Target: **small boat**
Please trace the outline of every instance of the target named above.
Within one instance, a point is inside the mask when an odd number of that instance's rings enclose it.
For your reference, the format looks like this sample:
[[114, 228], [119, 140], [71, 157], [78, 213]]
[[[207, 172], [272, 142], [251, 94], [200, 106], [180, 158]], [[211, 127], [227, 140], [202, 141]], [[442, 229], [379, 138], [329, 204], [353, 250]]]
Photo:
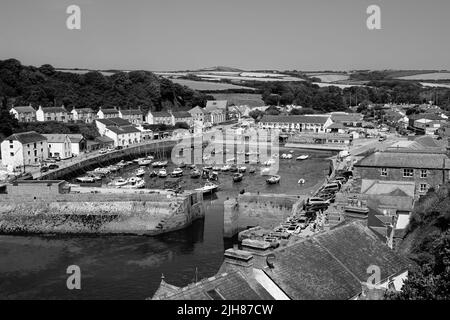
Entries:
[[171, 174], [172, 177], [181, 177], [183, 174], [183, 170], [181, 168], [177, 168], [173, 170]]
[[302, 178], [298, 180], [298, 184], [304, 184], [305, 183], [305, 179]]
[[221, 169], [221, 167], [217, 166], [213, 166], [212, 169], [214, 171], [220, 171]]
[[152, 162], [152, 160], [147, 159], [143, 159], [139, 161], [138, 164], [140, 166], [147, 166], [151, 164]]
[[209, 178], [210, 170], [203, 168], [202, 171], [202, 178], [206, 179]]
[[140, 169], [137, 169], [135, 173], [136, 175], [136, 176], [140, 177], [145, 175], [145, 170], [142, 168], [138, 168]]
[[190, 174], [191, 178], [198, 178], [200, 177], [202, 173], [199, 171], [201, 170], [195, 169], [193, 170], [192, 170]]
[[212, 193], [216, 191], [217, 191], [218, 187], [219, 186], [211, 182], [206, 182], [204, 186], [200, 188], [195, 189], [195, 191], [198, 191], [203, 193], [204, 194]]
[[121, 168], [125, 167], [126, 165], [125, 161], [123, 160], [119, 161], [121, 162], [116, 163], [115, 167], [116, 166], [117, 166]]
[[276, 184], [280, 182], [281, 177], [278, 175], [274, 175], [265, 181], [269, 184]]
[[221, 171], [225, 172], [230, 170], [231, 167], [228, 165], [226, 165], [222, 167], [221, 170]]
[[92, 178], [96, 181], [98, 181], [102, 180], [102, 176], [101, 175], [97, 175], [93, 173], [89, 173], [87, 176], [87, 177], [91, 177]]
[[145, 160], [145, 158], [138, 158], [133, 160], [134, 163], [138, 163], [143, 160]]
[[233, 165], [230, 166], [230, 172], [238, 172], [238, 170], [237, 166], [233, 164]]
[[158, 172], [158, 176], [159, 178], [163, 178], [167, 177], [167, 173], [166, 169], [160, 169]]
[[103, 175], [106, 175], [110, 173], [110, 170], [106, 168], [97, 168], [94, 170], [94, 174], [95, 173]]
[[246, 172], [247, 168], [248, 167], [242, 166], [238, 168], [238, 172], [242, 172], [240, 173]]
[[137, 189], [144, 188], [145, 186], [145, 180], [141, 178], [133, 177], [128, 180], [128, 184], [122, 187], [122, 188], [133, 189]]
[[149, 154], [146, 158], [148, 160], [152, 160], [150, 161], [154, 160], [154, 156], [150, 155]]
[[196, 165], [194, 164], [192, 164], [188, 166], [190, 170], [191, 169], [195, 169], [196, 167]]
[[233, 182], [238, 182], [242, 181], [243, 177], [243, 174], [241, 173], [235, 173], [233, 176]]
[[309, 155], [300, 155], [300, 156], [295, 159], [297, 160], [305, 160], [309, 158]]
[[159, 174], [157, 172], [153, 170], [149, 175], [151, 177], [155, 177]]
[[95, 179], [92, 177], [86, 176], [82, 176], [84, 177], [79, 177], [75, 179], [77, 181], [83, 183], [91, 183], [95, 182]]
[[153, 162], [152, 166], [156, 168], [159, 167], [163, 167], [167, 166], [168, 162], [169, 161], [155, 161], [157, 162]]
[[293, 157], [293, 155], [291, 154], [287, 154], [285, 159], [292, 159]]
[[265, 167], [266, 166], [271, 166], [271, 165], [276, 163], [276, 160], [272, 159], [270, 159], [264, 162]]
[[209, 180], [217, 181], [218, 179], [218, 172], [214, 171], [212, 171], [209, 176]]
[[262, 168], [261, 171], [261, 175], [270, 175], [270, 171], [271, 172], [270, 168]]
[[213, 168], [213, 166], [211, 165], [207, 165], [203, 167], [203, 169], [210, 170], [214, 169]]
[[186, 166], [187, 165], [183, 162], [182, 161], [179, 165], [179, 168], [185, 168]]
[[233, 157], [234, 158], [230, 158], [226, 160], [227, 163], [231, 162], [235, 162], [236, 159]]
[[250, 173], [252, 174], [256, 172], [256, 169], [253, 167], [249, 169], [249, 173]]
[[120, 178], [117, 179], [110, 182], [108, 185], [116, 187], [120, 187], [125, 185], [128, 184], [128, 180], [124, 179], [120, 177]]
[[134, 162], [132, 161], [127, 161], [125, 162], [126, 166], [128, 166], [134, 164]]

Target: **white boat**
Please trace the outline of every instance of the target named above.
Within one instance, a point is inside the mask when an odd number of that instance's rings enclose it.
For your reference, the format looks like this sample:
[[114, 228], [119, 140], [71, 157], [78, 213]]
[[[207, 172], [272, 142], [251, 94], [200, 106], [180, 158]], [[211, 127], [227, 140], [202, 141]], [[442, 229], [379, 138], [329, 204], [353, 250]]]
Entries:
[[183, 170], [181, 168], [177, 168], [173, 170], [171, 174], [172, 177], [181, 177], [183, 174]]
[[221, 169], [221, 167], [219, 166], [213, 166], [212, 169], [214, 171], [220, 171]]
[[96, 168], [94, 171], [94, 172], [99, 174], [106, 175], [110, 173], [110, 170], [106, 168]]
[[111, 165], [106, 168], [111, 172], [116, 172], [120, 170], [121, 168], [119, 166], [113, 165]]
[[286, 159], [287, 155], [288, 154], [283, 153], [281, 156], [282, 159]]
[[149, 154], [146, 158], [148, 160], [152, 160], [150, 161], [154, 160], [154, 156], [150, 155]]
[[139, 168], [138, 170], [137, 168], [135, 175], [136, 173], [136, 176], [140, 177], [145, 175], [145, 171], [146, 173], [145, 169], [141, 168]]
[[226, 165], [222, 167], [221, 170], [221, 171], [225, 172], [230, 170], [231, 168], [231, 166], [227, 165]]
[[247, 168], [246, 166], [240, 166], [242, 167], [238, 167], [238, 172], [246, 172]]
[[217, 191], [219, 186], [211, 182], [206, 182], [204, 186], [200, 188], [195, 189], [195, 191], [198, 191], [204, 193], [202, 194], [208, 193], [212, 193]]
[[293, 155], [291, 154], [287, 154], [285, 159], [292, 159], [293, 157]]
[[76, 178], [76, 181], [84, 183], [91, 183], [95, 182], [95, 179], [92, 177], [86, 176], [82, 176], [84, 177], [80, 177]]
[[92, 178], [96, 181], [98, 181], [102, 180], [102, 176], [100, 175], [98, 175], [94, 173], [88, 173], [87, 176]]
[[152, 166], [155, 167], [163, 167], [167, 166], [168, 162], [169, 161], [157, 161], [153, 163]]
[[300, 155], [300, 156], [295, 159], [297, 160], [305, 160], [309, 158], [309, 155]]
[[118, 178], [118, 179], [112, 181], [107, 185], [118, 187], [124, 186], [124, 185], [128, 184], [128, 180], [126, 180], [122, 178]]
[[261, 168], [261, 175], [269, 175], [271, 171], [270, 168]]
[[141, 178], [136, 177], [132, 177], [128, 179], [128, 184], [125, 185], [120, 188], [131, 189], [135, 189], [144, 188], [145, 186], [145, 180]]
[[143, 166], [147, 166], [151, 164], [152, 162], [152, 160], [146, 159], [142, 159], [138, 161], [138, 165]]
[[276, 184], [280, 182], [281, 177], [278, 175], [274, 175], [265, 181], [269, 184]]
[[163, 178], [167, 177], [167, 173], [166, 169], [162, 169], [158, 171], [158, 177]]
[[122, 160], [115, 165], [116, 166], [117, 166], [121, 168], [125, 167], [126, 165], [125, 161], [123, 160]]
[[270, 159], [264, 162], [265, 167], [266, 166], [271, 166], [271, 165], [276, 163], [276, 160], [274, 159]]
[[147, 159], [145, 158], [136, 158], [138, 159], [134, 159], [133, 162], [135, 163], [139, 163], [141, 161]]
[[298, 180], [298, 184], [304, 184], [305, 183], [305, 179], [302, 178]]

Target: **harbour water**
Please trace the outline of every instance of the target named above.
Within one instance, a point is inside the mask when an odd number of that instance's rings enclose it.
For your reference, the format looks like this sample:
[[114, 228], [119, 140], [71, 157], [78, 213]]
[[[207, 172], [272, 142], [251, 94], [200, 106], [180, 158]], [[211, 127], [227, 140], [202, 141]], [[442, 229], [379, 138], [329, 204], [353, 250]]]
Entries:
[[[154, 237], [132, 236], [57, 236], [53, 235], [41, 236], [0, 236], [0, 299], [143, 299], [151, 296], [157, 288], [163, 273], [166, 281], [174, 285], [183, 286], [196, 280], [214, 275], [222, 263], [224, 250], [232, 246], [234, 239], [223, 239], [223, 201], [228, 197], [236, 197], [239, 191], [288, 194], [307, 194], [320, 183], [328, 172], [331, 153], [295, 150], [295, 155], [309, 154], [310, 158], [303, 161], [287, 160], [280, 160], [280, 171], [281, 181], [279, 185], [267, 185], [264, 177], [259, 175], [259, 170], [254, 174], [245, 173], [243, 181], [238, 183], [232, 183], [232, 173], [221, 173], [219, 178], [220, 190], [216, 195], [205, 198], [206, 216], [204, 220], [195, 221], [189, 228]], [[69, 265], [78, 265], [81, 270], [81, 290], [68, 290], [66, 286], [67, 277], [66, 270]], [[201, 179], [191, 179], [186, 168], [183, 180], [184, 188], [201, 187], [205, 181]], [[146, 177], [146, 185], [150, 188], [162, 187], [164, 179]], [[133, 174], [134, 167], [118, 173], [118, 176], [127, 177]], [[296, 182], [302, 177], [307, 182], [301, 186]], [[166, 171], [171, 172], [174, 166], [170, 164]], [[150, 167], [148, 171], [154, 170]]]

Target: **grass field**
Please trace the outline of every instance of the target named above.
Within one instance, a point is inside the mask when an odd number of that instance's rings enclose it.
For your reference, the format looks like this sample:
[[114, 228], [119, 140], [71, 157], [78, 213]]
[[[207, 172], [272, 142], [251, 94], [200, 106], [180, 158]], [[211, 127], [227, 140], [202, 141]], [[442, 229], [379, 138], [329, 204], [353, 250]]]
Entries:
[[255, 90], [252, 88], [236, 85], [225, 83], [212, 82], [204, 81], [197, 81], [181, 79], [174, 78], [169, 80], [173, 81], [172, 82], [180, 84], [188, 87], [195, 90], [202, 91], [219, 91], [233, 89], [242, 89]]
[[332, 73], [328, 74], [324, 73], [318, 73], [316, 74], [308, 74], [308, 76], [317, 78], [321, 79], [321, 81], [325, 83], [329, 83], [339, 81], [344, 81], [349, 79], [349, 75], [345, 74], [340, 74]]
[[450, 72], [432, 72], [434, 73], [429, 73], [413, 75], [401, 77], [396, 78], [398, 79], [405, 80], [417, 80], [421, 81], [432, 80], [450, 80]]
[[263, 106], [265, 105], [262, 99], [260, 94], [252, 94], [230, 93], [220, 93], [218, 94], [212, 94], [216, 100], [228, 100], [229, 104], [240, 105], [247, 105], [251, 108], [256, 107]]

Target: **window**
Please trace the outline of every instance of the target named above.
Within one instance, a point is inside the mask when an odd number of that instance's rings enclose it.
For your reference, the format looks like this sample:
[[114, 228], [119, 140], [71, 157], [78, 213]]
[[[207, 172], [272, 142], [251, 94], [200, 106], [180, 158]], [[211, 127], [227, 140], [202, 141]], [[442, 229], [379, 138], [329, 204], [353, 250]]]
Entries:
[[419, 177], [423, 178], [427, 178], [428, 174], [428, 171], [426, 170], [421, 170], [421, 176]]
[[426, 192], [427, 190], [427, 184], [420, 184], [420, 192]]
[[13, 144], [10, 144], [10, 148], [12, 149], [13, 148]]
[[403, 169], [403, 177], [413, 177], [414, 175], [414, 170], [412, 169]]
[[14, 155], [13, 151], [12, 153], [11, 151], [10, 156], [13, 157]]
[[381, 168], [381, 176], [386, 177], [388, 175], [387, 172], [387, 168]]

